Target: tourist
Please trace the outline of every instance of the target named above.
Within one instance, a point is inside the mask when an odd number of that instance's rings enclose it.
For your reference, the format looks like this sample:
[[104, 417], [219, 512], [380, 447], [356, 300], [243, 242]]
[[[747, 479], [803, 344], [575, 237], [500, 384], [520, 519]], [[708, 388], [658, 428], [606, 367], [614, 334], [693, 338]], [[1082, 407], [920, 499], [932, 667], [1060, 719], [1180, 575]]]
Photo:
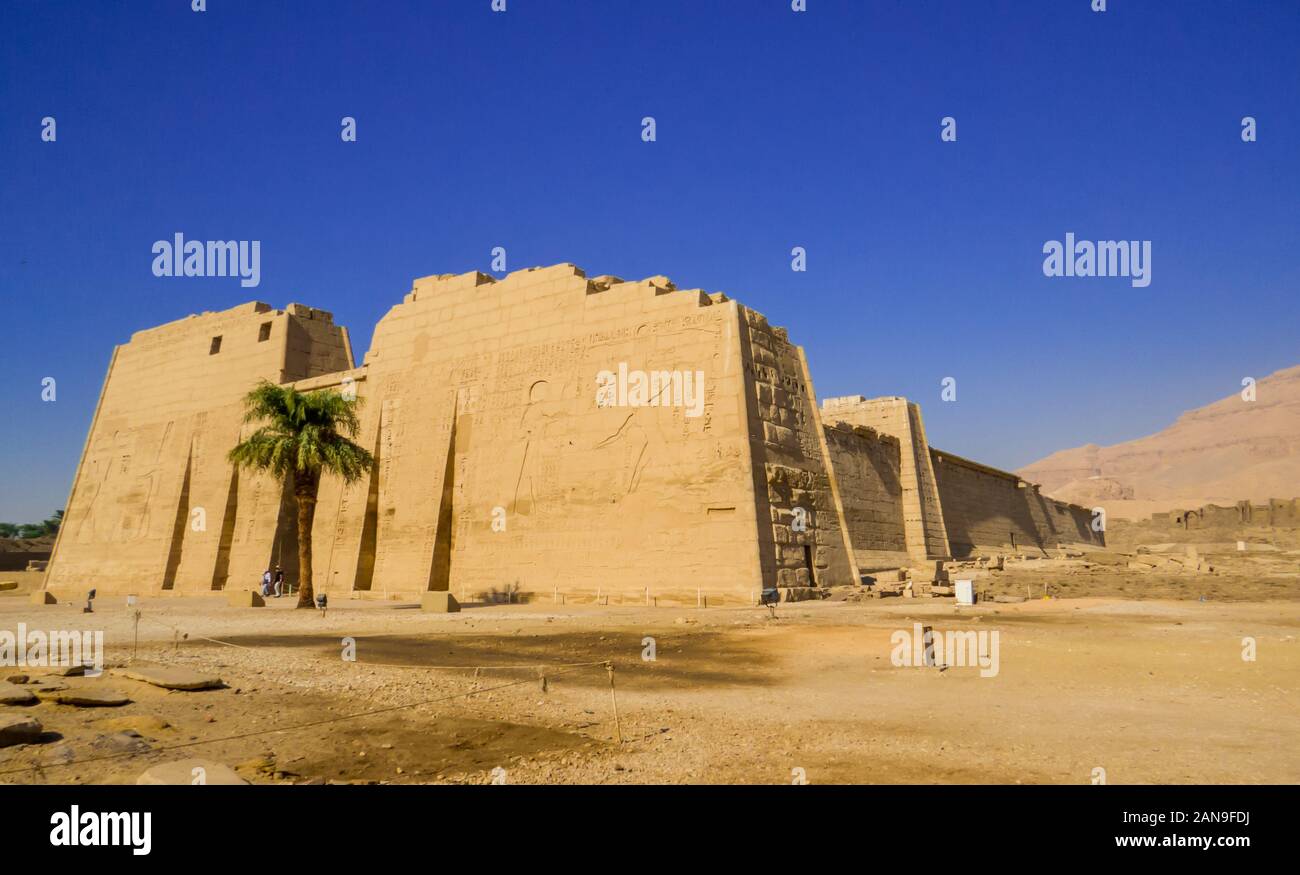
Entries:
[[283, 595], [284, 574], [281, 568], [277, 565], [274, 578], [274, 594], [277, 599]]
[[261, 593], [263, 597], [269, 596], [271, 592], [272, 578], [272, 571], [268, 568], [264, 573], [262, 577], [262, 584]]

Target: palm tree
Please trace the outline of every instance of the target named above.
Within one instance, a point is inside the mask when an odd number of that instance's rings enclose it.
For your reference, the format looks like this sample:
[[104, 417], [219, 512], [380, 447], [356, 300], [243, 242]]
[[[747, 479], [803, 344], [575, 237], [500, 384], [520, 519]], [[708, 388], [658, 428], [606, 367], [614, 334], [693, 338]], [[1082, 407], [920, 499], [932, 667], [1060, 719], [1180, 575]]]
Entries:
[[332, 474], [341, 477], [345, 483], [355, 482], [373, 467], [374, 461], [370, 453], [349, 439], [356, 436], [359, 424], [356, 413], [359, 401], [334, 392], [321, 390], [305, 393], [264, 380], [245, 397], [245, 423], [266, 422], [229, 452], [228, 458], [236, 467], [269, 472], [292, 486], [297, 505], [297, 520], [300, 582], [298, 608], [312, 607], [314, 602], [312, 582], [312, 526], [321, 474]]

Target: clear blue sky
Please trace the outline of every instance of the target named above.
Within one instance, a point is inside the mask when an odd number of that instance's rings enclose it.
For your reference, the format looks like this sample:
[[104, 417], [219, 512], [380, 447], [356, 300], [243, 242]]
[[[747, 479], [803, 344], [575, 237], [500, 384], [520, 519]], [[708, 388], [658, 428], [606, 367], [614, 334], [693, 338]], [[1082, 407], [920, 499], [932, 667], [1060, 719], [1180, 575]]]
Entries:
[[[631, 279], [664, 273], [683, 286], [725, 291], [768, 316], [808, 350], [818, 394], [904, 394], [922, 403], [932, 444], [1012, 469], [1065, 446], [1126, 440], [1164, 427], [1181, 411], [1238, 391], [1241, 380], [1300, 362], [1300, 3], [1295, 0], [1114, 0], [1098, 15], [1087, 0], [809, 0], [807, 13], [791, 13], [788, 0], [509, 0], [506, 14], [491, 13], [488, 0], [262, 2], [209, 0], [207, 13], [191, 13], [188, 2], [3, 0], [0, 30], [0, 520], [33, 521], [63, 506], [112, 348], [140, 328], [258, 298], [278, 307], [295, 300], [334, 311], [363, 353], [375, 323], [419, 275], [489, 269], [492, 246], [507, 247], [510, 269], [565, 261]], [[150, 246], [178, 231], [190, 238], [261, 240], [262, 286], [244, 290], [235, 279], [155, 279]], [[1044, 278], [1042, 245], [1072, 230], [1079, 238], [1152, 240], [1154, 281], [1145, 289], [1118, 278]], [[1258, 118], [1258, 143], [1241, 142], [1241, 117]], [[790, 249], [807, 247], [808, 272], [790, 271]], [[358, 142], [340, 141], [341, 117], [357, 118]], [[942, 117], [957, 118], [958, 142], [940, 142]], [[939, 401], [943, 377], [958, 379], [957, 403]], [[42, 117], [57, 118], [57, 143], [40, 141]], [[658, 142], [641, 142], [642, 117], [656, 117]], [[41, 378], [57, 378], [57, 402], [41, 402]]]

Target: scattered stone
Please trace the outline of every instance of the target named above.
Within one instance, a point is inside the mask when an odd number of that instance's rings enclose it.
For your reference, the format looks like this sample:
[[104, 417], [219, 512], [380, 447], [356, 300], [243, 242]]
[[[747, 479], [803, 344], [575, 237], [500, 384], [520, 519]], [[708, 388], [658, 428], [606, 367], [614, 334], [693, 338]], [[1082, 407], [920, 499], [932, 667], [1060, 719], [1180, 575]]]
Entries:
[[63, 667], [57, 667], [51, 668], [48, 674], [52, 676], [61, 677], [74, 677], [85, 676], [88, 666], [84, 665], [71, 665]]
[[159, 764], [148, 769], [137, 778], [136, 784], [152, 786], [169, 785], [245, 785], [249, 783], [226, 765], [202, 759], [189, 759]]
[[256, 757], [237, 764], [235, 768], [240, 771], [249, 771], [270, 774], [276, 770], [276, 764], [274, 758], [264, 757]]
[[53, 701], [62, 704], [83, 707], [113, 707], [128, 704], [131, 700], [124, 694], [116, 690], [82, 687], [68, 689], [57, 692], [52, 697]]
[[0, 591], [15, 591], [18, 587], [18, 580], [0, 580]]
[[0, 715], [0, 747], [32, 743], [38, 740], [44, 730], [39, 720], [25, 716], [16, 716]]
[[187, 691], [193, 691], [217, 688], [223, 686], [222, 679], [214, 675], [206, 675], [186, 668], [167, 666], [135, 665], [114, 671], [118, 675], [167, 689]]
[[131, 730], [127, 730], [109, 735], [100, 735], [91, 743], [95, 748], [113, 753], [142, 753], [152, 750], [152, 746], [137, 732]]
[[38, 697], [44, 697], [68, 689], [68, 685], [60, 681], [43, 681], [38, 684], [34, 682], [32, 685], [34, 691]]
[[8, 676], [5, 680], [8, 683], [21, 685], [28, 683], [30, 679], [28, 675], [24, 674], [16, 674]]
[[38, 701], [36, 696], [29, 690], [21, 686], [6, 682], [0, 684], [0, 705], [25, 705], [32, 704]]
[[141, 734], [148, 734], [155, 735], [160, 732], [172, 728], [168, 722], [155, 716], [146, 714], [109, 717], [96, 720], [93, 724], [96, 728], [106, 731], [131, 731]]

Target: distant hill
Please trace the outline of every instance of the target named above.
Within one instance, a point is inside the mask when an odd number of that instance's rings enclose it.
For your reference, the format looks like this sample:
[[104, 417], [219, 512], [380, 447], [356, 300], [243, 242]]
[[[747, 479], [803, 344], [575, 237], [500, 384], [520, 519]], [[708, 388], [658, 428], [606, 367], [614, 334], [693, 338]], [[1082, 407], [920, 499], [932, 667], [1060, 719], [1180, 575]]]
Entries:
[[1039, 483], [1043, 492], [1056, 498], [1085, 505], [1102, 503], [1116, 516], [1142, 516], [1152, 512], [1207, 503], [1230, 504], [1243, 499], [1261, 502], [1269, 498], [1289, 498], [1300, 495], [1300, 366], [1294, 366], [1258, 380], [1255, 401], [1247, 402], [1238, 393], [1182, 415], [1170, 427], [1146, 437], [1106, 447], [1093, 444], [1059, 451], [1016, 472], [1029, 481]]

